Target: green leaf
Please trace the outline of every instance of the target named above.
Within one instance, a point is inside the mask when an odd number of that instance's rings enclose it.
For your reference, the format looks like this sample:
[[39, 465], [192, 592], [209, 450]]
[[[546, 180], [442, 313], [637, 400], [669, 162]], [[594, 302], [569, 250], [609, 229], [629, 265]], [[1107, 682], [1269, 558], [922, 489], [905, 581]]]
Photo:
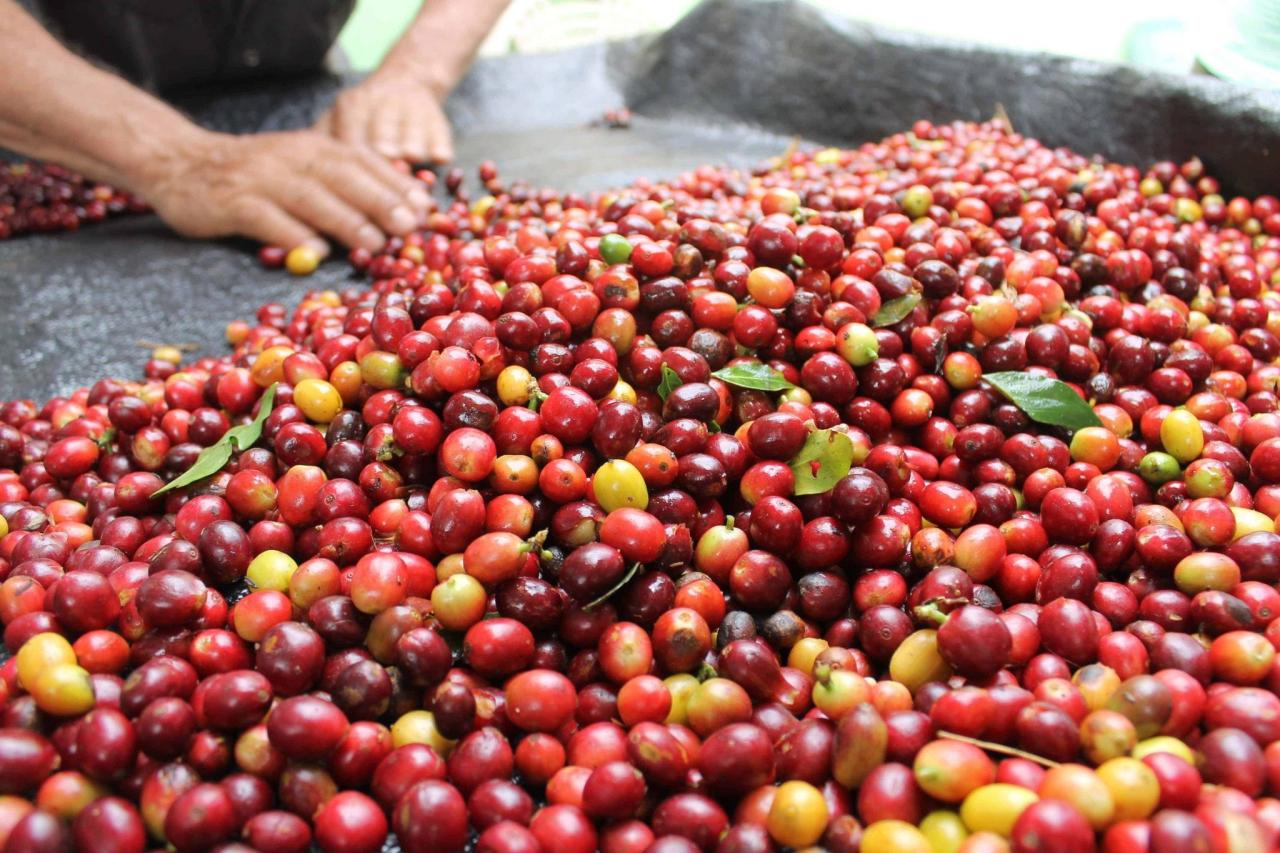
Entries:
[[185, 487], [215, 474], [223, 468], [233, 455], [232, 445], [224, 439], [204, 449], [190, 468], [153, 493], [154, 497]]
[[602, 595], [596, 599], [585, 605], [583, 609], [589, 611], [599, 606], [604, 603], [623, 588], [638, 574], [642, 567], [641, 562], [636, 562], [631, 566], [620, 580], [615, 585]]
[[883, 304], [872, 318], [871, 325], [876, 328], [888, 326], [898, 323], [910, 314], [920, 302], [922, 298], [919, 293], [913, 292]]
[[734, 364], [714, 372], [712, 376], [732, 385], [747, 389], [771, 392], [789, 390], [795, 387], [778, 371], [762, 362]]
[[234, 446], [236, 450], [243, 451], [254, 445], [261, 436], [264, 422], [274, 408], [274, 403], [277, 387], [275, 382], [262, 395], [258, 414], [250, 423], [232, 428], [223, 436], [223, 440], [229, 440]]
[[846, 434], [832, 429], [812, 431], [799, 452], [789, 463], [795, 476], [794, 495], [799, 496], [822, 493], [829, 490], [848, 473], [852, 466], [854, 450], [852, 442]]
[[273, 409], [277, 385], [273, 383], [262, 396], [258, 415], [249, 423], [230, 429], [214, 444], [203, 449], [192, 466], [156, 491], [153, 497], [187, 486], [211, 476], [220, 471], [237, 451], [243, 451], [254, 445], [261, 436], [263, 424]]
[[674, 370], [664, 363], [661, 369], [661, 380], [656, 390], [658, 395], [664, 402], [670, 393], [677, 387], [683, 384], [679, 376]]
[[1101, 422], [1088, 403], [1067, 385], [1059, 380], [1023, 372], [1009, 371], [987, 374], [982, 377], [1032, 419], [1039, 423], [1062, 427], [1073, 431], [1089, 426], [1100, 426]]

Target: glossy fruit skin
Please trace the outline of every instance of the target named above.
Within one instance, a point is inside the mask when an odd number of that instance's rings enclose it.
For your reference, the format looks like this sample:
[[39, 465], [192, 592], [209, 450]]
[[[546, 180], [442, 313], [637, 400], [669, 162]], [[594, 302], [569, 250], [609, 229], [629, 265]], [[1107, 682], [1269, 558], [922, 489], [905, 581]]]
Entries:
[[[377, 849], [393, 826], [408, 848], [522, 850], [1224, 850], [1265, 848], [1280, 825], [1280, 619], [1280, 412], [1280, 200], [1227, 198], [1197, 159], [1137, 169], [1048, 148], [994, 120], [983, 125], [927, 122], [854, 151], [797, 149], [749, 173], [709, 167], [591, 197], [531, 188], [482, 163], [476, 197], [453, 169], [419, 229], [349, 258], [368, 286], [310, 291], [227, 329], [231, 354], [187, 359], [175, 347], [157, 347], [140, 380], [106, 380], [46, 402], [0, 402], [0, 624], [14, 661], [0, 667], [0, 831], [35, 849], [158, 842], [169, 823], [174, 849]], [[1029, 402], [996, 390], [994, 372], [1058, 379], [1098, 420], [1075, 430], [1043, 422]], [[57, 169], [0, 169], [0, 237], [36, 197], [100, 208], [111, 193], [62, 198]], [[277, 397], [258, 438], [197, 484], [156, 494], [203, 451], [262, 410], [269, 385]], [[263, 261], [305, 272], [317, 258], [269, 249]], [[824, 437], [837, 458], [807, 459]]]
[[72, 823], [72, 834], [77, 849], [98, 849], [113, 853], [141, 853], [146, 847], [146, 834], [137, 811], [129, 802], [117, 797], [105, 797], [95, 801], [83, 810]]
[[388, 823], [381, 809], [372, 799], [356, 791], [344, 791], [327, 801], [315, 817], [316, 840], [322, 849], [352, 853], [381, 850], [387, 835]]
[[959, 802], [975, 789], [994, 781], [995, 769], [991, 761], [977, 748], [961, 742], [940, 740], [929, 744], [916, 755], [914, 766], [916, 781], [925, 792], [938, 799], [948, 802]]
[[530, 670], [511, 678], [506, 687], [508, 712], [513, 723], [526, 731], [556, 731], [572, 716], [576, 703], [576, 692], [567, 678], [560, 674], [547, 670]]
[[246, 821], [243, 833], [246, 842], [255, 848], [278, 850], [288, 853], [301, 853], [311, 847], [312, 832], [306, 822], [299, 817], [288, 812], [271, 810], [262, 812]]
[[392, 825], [398, 839], [407, 851], [460, 850], [467, 840], [466, 803], [455, 787], [438, 780], [427, 780], [418, 783], [405, 792], [392, 811]]
[[59, 760], [57, 752], [47, 739], [36, 733], [13, 728], [6, 728], [0, 732], [0, 765], [5, 770], [0, 776], [4, 780], [2, 790], [3, 794], [18, 794], [33, 790], [55, 769]]
[[319, 760], [325, 758], [338, 744], [347, 733], [349, 725], [345, 714], [332, 703], [308, 695], [287, 699], [272, 709], [267, 721], [267, 730], [273, 746], [285, 753], [288, 757], [300, 760]]
[[700, 753], [699, 767], [711, 790], [727, 795], [739, 794], [772, 780], [775, 773], [772, 747], [764, 730], [757, 726], [746, 723], [735, 723], [719, 729], [705, 740]]
[[944, 660], [957, 672], [967, 677], [978, 678], [992, 674], [1003, 667], [1012, 649], [1012, 641], [1005, 623], [997, 616], [984, 609], [972, 606], [964, 606], [949, 616], [938, 631], [938, 649]]
[[122, 776], [132, 767], [137, 753], [137, 737], [133, 726], [125, 715], [114, 709], [105, 707], [96, 709], [81, 719], [76, 737], [76, 748], [77, 762], [82, 771], [94, 779], [106, 781]]
[[202, 782], [179, 796], [170, 807], [164, 822], [164, 833], [166, 838], [179, 849], [194, 849], [207, 848], [229, 838], [234, 831], [238, 822], [232, 800], [222, 786]]
[[1015, 822], [1010, 836], [1011, 848], [1019, 853], [1051, 849], [1059, 849], [1057, 845], [1069, 845], [1060, 849], [1095, 850], [1096, 846], [1094, 833], [1082, 814], [1061, 800], [1043, 799], [1026, 808]]

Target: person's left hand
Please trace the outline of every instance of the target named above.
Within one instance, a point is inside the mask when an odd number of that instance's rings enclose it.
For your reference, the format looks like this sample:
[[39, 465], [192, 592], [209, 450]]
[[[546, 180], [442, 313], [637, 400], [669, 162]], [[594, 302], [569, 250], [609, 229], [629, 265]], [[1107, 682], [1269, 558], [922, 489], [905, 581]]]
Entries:
[[317, 122], [316, 128], [344, 142], [365, 146], [389, 158], [405, 160], [412, 164], [441, 163], [451, 161], [453, 154], [450, 126], [441, 106], [443, 95], [412, 70], [386, 64], [357, 85], [340, 92], [330, 110]]

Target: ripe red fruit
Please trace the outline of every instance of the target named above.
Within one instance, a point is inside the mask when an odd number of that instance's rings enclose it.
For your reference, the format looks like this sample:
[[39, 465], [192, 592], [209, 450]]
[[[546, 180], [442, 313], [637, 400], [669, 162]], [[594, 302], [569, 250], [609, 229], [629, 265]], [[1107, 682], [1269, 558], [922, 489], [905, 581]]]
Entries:
[[357, 791], [343, 791], [326, 802], [315, 816], [315, 838], [321, 849], [338, 853], [376, 853], [381, 850], [386, 839], [388, 828], [387, 820], [378, 804], [367, 796]]
[[272, 709], [267, 721], [267, 729], [272, 745], [289, 757], [300, 760], [321, 761], [339, 744], [348, 731], [349, 723], [345, 715], [334, 703], [312, 696], [300, 696], [287, 699]]
[[969, 678], [982, 678], [1000, 670], [1008, 662], [1012, 646], [1012, 638], [1006, 625], [999, 616], [981, 607], [966, 605], [950, 614], [938, 631], [938, 652], [956, 672]]
[[505, 689], [507, 712], [509, 718], [515, 725], [526, 731], [539, 732], [552, 732], [557, 730], [572, 717], [577, 703], [577, 693], [569, 679], [559, 673], [544, 669], [534, 669], [516, 675], [507, 682]]
[[437, 780], [426, 780], [416, 784], [401, 797], [392, 812], [393, 830], [406, 853], [431, 853], [435, 851], [460, 851], [466, 843], [468, 832], [466, 806], [463, 797], [451, 784]]
[[1065, 849], [1088, 851], [1096, 850], [1095, 833], [1083, 814], [1071, 805], [1061, 800], [1045, 799], [1033, 803], [1024, 810], [1015, 822], [1010, 839], [1011, 849], [1017, 853], [1038, 853], [1042, 851]]
[[600, 541], [617, 549], [628, 562], [648, 563], [657, 560], [667, 542], [662, 522], [646, 511], [625, 507], [613, 511], [606, 516], [599, 530]]

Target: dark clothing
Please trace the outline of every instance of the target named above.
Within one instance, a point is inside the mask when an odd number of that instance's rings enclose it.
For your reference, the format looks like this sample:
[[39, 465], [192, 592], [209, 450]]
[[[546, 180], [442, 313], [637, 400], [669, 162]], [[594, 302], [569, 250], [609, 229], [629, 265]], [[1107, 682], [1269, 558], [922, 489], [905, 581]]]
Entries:
[[142, 86], [159, 91], [248, 79], [304, 73], [318, 70], [353, 8], [356, 0], [34, 0], [33, 4], [44, 23], [73, 48], [108, 65]]

